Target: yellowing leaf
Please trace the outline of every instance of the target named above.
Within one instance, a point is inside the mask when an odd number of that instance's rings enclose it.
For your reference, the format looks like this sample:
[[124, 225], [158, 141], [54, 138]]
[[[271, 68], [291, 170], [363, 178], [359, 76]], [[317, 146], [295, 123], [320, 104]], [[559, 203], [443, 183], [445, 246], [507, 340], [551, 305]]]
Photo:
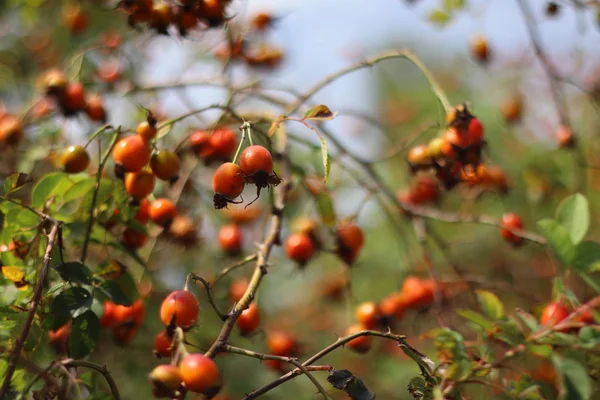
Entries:
[[6, 266], [2, 267], [2, 272], [6, 279], [10, 280], [13, 282], [19, 282], [23, 280], [25, 275], [24, 271], [20, 267], [12, 266]]
[[326, 106], [321, 104], [311, 108], [304, 113], [303, 119], [316, 120], [330, 120], [332, 119], [337, 115], [334, 113]]

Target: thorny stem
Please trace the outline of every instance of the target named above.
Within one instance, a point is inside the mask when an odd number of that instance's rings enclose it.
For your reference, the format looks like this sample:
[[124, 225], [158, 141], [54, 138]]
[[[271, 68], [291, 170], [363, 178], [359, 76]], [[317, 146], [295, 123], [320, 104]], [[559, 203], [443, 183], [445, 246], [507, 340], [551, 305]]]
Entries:
[[96, 180], [91, 202], [89, 219], [82, 247], [81, 258], [81, 263], [85, 264], [90, 239], [94, 222], [94, 210], [95, 210], [103, 171], [113, 148], [115, 145], [120, 134], [121, 128], [119, 127], [115, 132], [108, 148], [105, 154], [99, 163], [98, 170], [96, 174]]
[[0, 389], [0, 399], [6, 398], [8, 393], [13, 375], [15, 371], [23, 348], [30, 331], [36, 312], [41, 300], [43, 289], [50, 264], [52, 251], [57, 242], [58, 234], [61, 228], [61, 222], [57, 221], [52, 221], [52, 227], [48, 237], [48, 243], [45, 251], [43, 264], [38, 276], [31, 303], [24, 325], [19, 336], [16, 340], [15, 344], [8, 357], [8, 365], [5, 373], [4, 380]]

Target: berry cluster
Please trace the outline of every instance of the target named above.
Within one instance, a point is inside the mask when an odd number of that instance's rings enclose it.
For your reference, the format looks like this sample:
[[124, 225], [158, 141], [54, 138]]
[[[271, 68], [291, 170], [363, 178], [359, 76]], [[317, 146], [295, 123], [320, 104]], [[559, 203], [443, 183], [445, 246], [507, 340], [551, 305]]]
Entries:
[[226, 162], [220, 165], [214, 173], [212, 181], [213, 187], [215, 194], [213, 199], [215, 208], [220, 209], [226, 207], [228, 203], [238, 204], [242, 202], [236, 200], [241, 194], [246, 184], [254, 184], [257, 188], [257, 198], [247, 205], [249, 205], [259, 198], [261, 189], [278, 185], [282, 180], [274, 173], [272, 156], [268, 149], [259, 145], [252, 145], [245, 148], [241, 153], [239, 157], [239, 165], [232, 162]]
[[155, 356], [160, 357], [171, 357], [175, 362], [171, 364], [158, 365], [150, 374], [150, 379], [153, 384], [153, 392], [156, 397], [165, 397], [174, 398], [178, 392], [190, 391], [203, 394], [212, 399], [220, 390], [222, 385], [220, 372], [214, 361], [202, 354], [198, 353], [189, 354], [183, 345], [184, 337], [175, 342], [176, 329], [180, 328], [180, 332], [186, 332], [195, 326], [200, 312], [200, 307], [197, 299], [192, 293], [186, 290], [177, 290], [169, 294], [163, 301], [160, 308], [160, 318], [166, 328], [158, 334], [155, 340]]
[[83, 112], [93, 121], [104, 123], [106, 120], [106, 111], [101, 97], [97, 95], [86, 96], [85, 89], [82, 83], [78, 82], [69, 82], [63, 71], [57, 69], [53, 69], [46, 72], [41, 78], [41, 86], [47, 97], [55, 101], [58, 105], [63, 115], [69, 117], [77, 114]]
[[147, 23], [149, 27], [153, 29], [158, 33], [168, 35], [168, 30], [170, 26], [174, 26], [183, 37], [191, 30], [197, 28], [200, 23], [202, 23], [209, 27], [215, 27], [223, 25], [227, 21], [226, 8], [232, 0], [181, 0], [177, 6], [162, 0], [121, 0], [119, 5], [128, 15], [128, 21], [130, 26], [134, 27], [142, 23]]
[[283, 51], [265, 40], [263, 35], [274, 23], [275, 19], [271, 14], [265, 13], [259, 13], [252, 19], [249, 30], [245, 28], [243, 38], [241, 35], [215, 49], [215, 57], [225, 62], [229, 60], [241, 62], [249, 66], [256, 67], [275, 68], [279, 66], [283, 59]]

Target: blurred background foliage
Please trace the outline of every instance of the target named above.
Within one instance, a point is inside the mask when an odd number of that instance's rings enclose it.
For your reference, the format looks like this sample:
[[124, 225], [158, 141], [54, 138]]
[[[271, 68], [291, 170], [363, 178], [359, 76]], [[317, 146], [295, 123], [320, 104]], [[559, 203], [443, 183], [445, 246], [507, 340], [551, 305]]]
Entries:
[[[569, 111], [587, 166], [581, 165], [568, 150], [559, 149], [553, 137], [558, 125], [547, 83], [525, 37], [521, 38], [522, 47], [493, 54], [489, 65], [480, 65], [429, 37], [421, 40], [414, 31], [382, 38], [358, 50], [325, 28], [321, 40], [337, 40], [353, 60], [391, 48], [412, 48], [424, 59], [456, 105], [468, 100], [475, 115], [484, 123], [488, 145], [485, 151], [486, 163], [502, 167], [511, 185], [509, 194], [459, 187], [443, 196], [439, 209], [500, 216], [507, 211], [519, 212], [527, 229], [536, 230], [535, 221], [553, 215], [558, 203], [576, 189], [576, 179], [585, 173], [584, 192], [592, 206], [592, 238], [597, 238], [599, 144], [600, 120], [598, 112], [599, 46], [577, 53], [581, 68], [569, 69], [576, 62], [564, 53], [553, 58], [574, 83], [564, 83]], [[224, 39], [222, 31], [191, 32], [188, 37], [162, 36], [142, 28], [130, 29], [122, 12], [114, 10], [114, 2], [84, 1], [4, 0], [0, 8], [0, 98], [10, 112], [21, 115], [41, 97], [35, 85], [41, 73], [51, 67], [63, 68], [72, 80], [80, 80], [88, 91], [102, 93], [111, 124], [133, 127], [146, 115], [140, 104], [170, 118], [223, 99], [227, 90], [210, 87], [203, 88], [143, 91], [138, 88], [176, 80], [213, 79], [223, 66], [211, 54]], [[338, 217], [346, 217], [360, 210], [358, 220], [366, 233], [366, 246], [356, 264], [348, 268], [332, 254], [323, 252], [301, 270], [277, 248], [257, 301], [262, 310], [263, 330], [284, 329], [295, 333], [306, 356], [335, 341], [353, 321], [354, 306], [364, 301], [379, 301], [399, 288], [407, 275], [429, 275], [410, 220], [370, 198], [351, 176], [352, 165], [331, 145], [334, 161], [329, 184]], [[333, 121], [323, 123], [355, 153], [369, 160], [395, 153], [375, 165], [386, 185], [395, 191], [408, 187], [413, 180], [405, 160], [407, 145], [426, 142], [439, 133], [442, 111], [422, 74], [407, 61], [389, 61], [330, 87], [316, 98], [341, 114]], [[151, 397], [147, 374], [158, 362], [152, 354], [155, 334], [163, 328], [156, 312], [162, 300], [172, 289], [181, 288], [188, 271], [209, 278], [238, 258], [225, 256], [216, 243], [216, 231], [229, 219], [227, 212], [213, 210], [209, 185], [212, 168], [198, 167], [177, 207], [195, 220], [202, 241], [186, 248], [160, 238], [150, 256], [142, 248], [141, 257], [148, 260], [148, 274], [126, 254], [111, 249], [108, 254], [126, 264], [145, 287], [146, 321], [134, 341], [124, 346], [116, 345], [108, 332], [103, 332], [91, 360], [108, 366], [125, 400]], [[535, 313], [552, 298], [556, 263], [545, 248], [532, 243], [516, 249], [504, 242], [494, 227], [475, 224], [450, 224], [432, 221], [429, 229], [446, 243], [445, 255], [432, 245], [436, 278], [446, 282], [459, 281], [451, 265], [460, 268], [477, 286], [497, 293], [508, 310], [518, 308]], [[36, 180], [56, 167], [56, 154], [69, 143], [82, 143], [96, 127], [83, 117], [67, 118], [52, 114], [39, 123], [27, 126], [25, 139], [17, 150], [2, 148], [1, 173], [4, 178], [14, 171], [28, 171]], [[410, 399], [405, 386], [419, 370], [393, 344], [377, 340], [373, 350], [362, 356], [343, 348], [322, 360], [340, 369], [348, 369], [360, 377], [380, 399]], [[312, 14], [294, 26], [304, 25], [300, 33], [288, 30], [285, 13], [270, 34], [285, 53], [284, 72], [255, 71], [236, 64], [229, 72], [236, 82], [256, 80], [267, 87], [283, 86], [287, 75], [302, 75], [312, 61], [286, 54], [310, 30], [329, 23], [327, 16]], [[460, 291], [437, 308], [409, 313], [394, 326], [393, 332], [406, 335], [410, 344], [433, 357], [431, 341], [420, 335], [442, 324], [462, 332], [468, 341], [476, 339], [454, 310], [473, 306], [468, 291]], [[432, 30], [450, 29], [454, 19], [495, 19], [477, 14], [482, 2], [398, 2], [334, 2], [336, 7], [374, 7], [418, 15]], [[230, 354], [216, 358], [226, 383], [223, 392], [235, 399], [279, 376], [251, 358]], [[300, 125], [288, 127], [314, 146], [292, 145], [292, 163], [306, 174], [323, 174], [317, 139]], [[202, 312], [199, 325], [188, 337], [190, 344], [206, 350], [222, 326], [206, 301], [202, 286], [193, 289], [201, 300]], [[192, 129], [207, 128], [217, 114], [209, 112], [176, 125], [160, 144], [172, 148]], [[302, 376], [268, 394], [263, 398], [312, 399], [315, 387]], [[286, 213], [290, 220], [307, 215], [318, 217], [314, 199], [298, 184]], [[587, 28], [584, 36], [598, 43], [600, 37], [592, 11], [578, 11], [567, 1], [560, 11], [571, 21], [580, 12]], [[39, 325], [34, 335], [39, 339], [26, 360], [41, 367], [55, 358], [43, 339], [45, 333]], [[214, 292], [221, 309], [229, 308], [228, 287], [238, 277], [249, 277], [251, 267], [246, 265], [222, 280]], [[244, 253], [251, 253], [262, 237], [265, 216], [243, 227]], [[506, 123], [501, 107], [516, 96], [523, 99], [523, 117], [520, 122]], [[89, 25], [78, 35], [68, 28], [65, 16], [78, 6], [86, 13]], [[352, 284], [336, 302], [323, 296], [327, 283], [347, 277]], [[230, 343], [266, 353], [262, 331], [247, 339], [235, 333]], [[259, 7], [236, 0], [234, 23], [246, 21]], [[2, 281], [0, 300], [5, 305], [28, 296]], [[250, 98], [239, 107], [250, 112], [275, 112], [272, 106]], [[328, 66], [316, 60], [313, 67], [321, 77], [349, 63], [340, 59]], [[583, 300], [593, 293], [572, 275], [568, 285]], [[105, 49], [109, 32], [120, 35], [123, 45], [112, 52]], [[88, 265], [105, 261], [105, 247], [93, 246]], [[370, 114], [378, 121], [374, 125], [354, 114], [348, 100], [338, 105], [335, 100], [351, 97], [359, 115]], [[101, 73], [115, 65], [121, 75], [113, 82]], [[537, 365], [535, 361], [517, 366], [521, 373], [529, 374]], [[560, 15], [554, 20], [540, 12], [544, 24], [565, 24]], [[374, 24], [348, 20], [359, 32]], [[268, 198], [264, 195], [255, 205], [262, 212], [268, 208]], [[473, 400], [490, 393], [475, 388], [468, 396]], [[563, 29], [564, 34], [577, 41], [576, 29]], [[85, 380], [102, 380], [88, 371], [80, 377]], [[296, 8], [320, 8], [318, 2], [308, 2]], [[507, 30], [520, 21], [512, 19], [503, 22]], [[321, 43], [312, 41], [305, 46], [315, 47], [318, 56]], [[530, 1], [540, 11], [546, 1]], [[277, 15], [279, 4], [275, 2], [268, 7]], [[295, 90], [304, 91], [309, 85], [297, 84]], [[545, 40], [550, 52], [554, 43]], [[291, 229], [285, 224], [284, 238]]]

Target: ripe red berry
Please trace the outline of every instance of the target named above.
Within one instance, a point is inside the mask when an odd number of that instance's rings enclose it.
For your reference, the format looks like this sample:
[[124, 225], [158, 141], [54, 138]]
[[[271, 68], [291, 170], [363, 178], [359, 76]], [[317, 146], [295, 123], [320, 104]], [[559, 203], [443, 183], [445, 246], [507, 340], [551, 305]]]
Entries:
[[215, 208], [219, 209], [225, 207], [227, 203], [238, 197], [243, 191], [245, 184], [242, 172], [239, 166], [230, 162], [228, 162], [221, 165], [214, 173], [212, 182], [215, 195], [214, 200]]
[[167, 330], [163, 330], [157, 335], [155, 339], [154, 352], [157, 357], [170, 357], [172, 352], [173, 337], [168, 334]]
[[251, 303], [250, 306], [241, 313], [236, 323], [240, 330], [243, 335], [246, 335], [253, 332], [257, 330], [260, 325], [260, 312], [258, 307], [256, 303]]
[[414, 187], [412, 191], [412, 200], [415, 204], [419, 204], [436, 201], [440, 195], [440, 189], [439, 184], [437, 180], [431, 176], [426, 175], [422, 175], [417, 177]]
[[145, 307], [143, 301], [140, 299], [138, 299], [130, 306], [117, 305], [114, 312], [115, 319], [117, 324], [124, 325], [134, 325], [139, 326], [143, 322], [145, 315]]
[[64, 10], [62, 17], [63, 21], [63, 25], [73, 34], [81, 34], [86, 30], [89, 25], [89, 18], [88, 14], [84, 12], [81, 8], [77, 6], [78, 7], [71, 7]]
[[133, 173], [127, 173], [125, 176], [124, 185], [127, 192], [135, 199], [140, 199], [144, 198], [152, 193], [154, 189], [155, 183], [155, 177], [152, 172], [146, 169], [141, 170], [141, 171]]
[[557, 131], [556, 136], [558, 144], [560, 148], [572, 148], [575, 143], [575, 137], [571, 129], [565, 125], [561, 125]]
[[408, 276], [404, 281], [402, 286], [401, 293], [403, 297], [403, 301], [406, 307], [417, 309], [426, 308], [432, 305], [434, 301], [435, 289], [435, 285], [433, 281], [429, 279], [424, 279], [414, 276]]
[[209, 139], [209, 147], [211, 150], [210, 156], [216, 159], [223, 160], [227, 160], [231, 159], [237, 147], [237, 138], [234, 132], [228, 128], [216, 128], [210, 136]]
[[109, 327], [113, 326], [116, 322], [116, 317], [115, 313], [117, 306], [116, 304], [110, 301], [104, 301], [104, 308], [102, 316], [100, 319], [100, 323], [102, 327]]
[[191, 148], [197, 156], [202, 157], [210, 157], [214, 153], [214, 149], [212, 147], [210, 143], [210, 139], [211, 135], [206, 131], [197, 131], [192, 133], [189, 139]]
[[246, 278], [236, 279], [230, 286], [229, 291], [229, 300], [233, 303], [239, 301], [247, 290], [249, 282]]
[[219, 244], [221, 248], [225, 251], [230, 254], [237, 254], [241, 251], [242, 245], [242, 234], [241, 230], [239, 226], [235, 224], [229, 224], [224, 226], [219, 230], [218, 237]]
[[383, 317], [390, 319], [395, 318], [400, 319], [405, 313], [407, 308], [407, 303], [406, 299], [403, 294], [399, 293], [393, 293], [383, 298], [379, 305], [379, 308]]
[[87, 101], [86, 110], [85, 108], [86, 113], [91, 120], [99, 122], [106, 122], [106, 112], [101, 96], [95, 95], [90, 97]]
[[[359, 336], [346, 343], [347, 347], [359, 353], [365, 353], [370, 350], [371, 346], [371, 337], [365, 335], [363, 336]], [[359, 324], [350, 326], [345, 333], [346, 336], [350, 335], [355, 334], [364, 330], [367, 328]]]
[[358, 322], [367, 329], [373, 329], [379, 326], [381, 315], [380, 309], [375, 302], [365, 302], [358, 305], [355, 312], [355, 315]]
[[85, 171], [89, 165], [90, 159], [89, 155], [84, 147], [80, 145], [74, 145], [69, 147], [62, 153], [61, 160], [61, 164], [64, 171], [68, 173], [77, 173]]
[[298, 344], [295, 338], [289, 334], [281, 331], [272, 331], [274, 332], [269, 332], [266, 339], [266, 343], [270, 353], [274, 355], [283, 356], [292, 356], [297, 353], [298, 348]]
[[121, 66], [119, 62], [115, 60], [109, 60], [104, 62], [98, 67], [97, 74], [100, 80], [108, 84], [113, 84], [121, 79], [122, 75]]
[[180, 166], [180, 162], [178, 156], [172, 150], [159, 150], [153, 154], [150, 160], [150, 166], [155, 176], [162, 180], [173, 182], [177, 180]]
[[523, 242], [523, 238], [511, 232], [509, 229], [514, 229], [519, 230], [523, 228], [523, 223], [521, 218], [518, 214], [514, 213], [507, 213], [502, 216], [501, 223], [500, 233], [503, 238], [510, 243], [514, 245], [519, 245]]
[[165, 227], [174, 219], [177, 214], [176, 208], [173, 202], [165, 198], [161, 198], [157, 199], [150, 204], [149, 212], [150, 218], [155, 224]]
[[127, 228], [123, 231], [122, 238], [123, 243], [129, 248], [132, 249], [137, 249], [142, 247], [148, 240], [148, 236], [142, 232], [129, 228]]
[[559, 302], [554, 302], [547, 305], [542, 312], [540, 319], [540, 323], [548, 327], [552, 327], [556, 325], [567, 317], [570, 313], [566, 306]]
[[309, 235], [304, 233], [294, 233], [289, 236], [286, 241], [285, 246], [286, 253], [288, 257], [296, 262], [301, 265], [305, 264], [311, 259], [315, 252], [315, 245], [313, 241]]
[[84, 110], [86, 107], [85, 90], [82, 84], [78, 82], [74, 82], [67, 84], [64, 96], [65, 105], [68, 111], [72, 112], [80, 110]]
[[220, 390], [221, 384], [221, 377], [217, 366], [214, 361], [202, 354], [197, 353], [193, 353], [184, 357], [181, 361], [179, 367], [184, 382], [187, 389], [193, 392], [214, 396]]
[[150, 210], [150, 203], [147, 198], [144, 198], [140, 203], [140, 204], [135, 216], [134, 215], [134, 220], [144, 225], [148, 223], [150, 219], [149, 208]]
[[169, 326], [173, 320], [175, 325], [184, 328], [188, 328], [192, 326], [196, 323], [200, 309], [198, 301], [194, 295], [191, 292], [183, 290], [179, 290], [171, 293], [167, 296], [161, 305], [160, 312], [160, 316], [161, 320], [165, 326]]
[[469, 145], [475, 145], [481, 143], [484, 137], [484, 130], [483, 126], [478, 118], [472, 118], [470, 122], [468, 127], [467, 134]]
[[261, 173], [269, 175], [273, 172], [273, 160], [270, 152], [265, 147], [258, 145], [253, 145], [244, 149], [241, 154], [239, 160], [240, 167], [244, 175], [253, 175], [257, 173]]
[[112, 152], [113, 161], [122, 168], [124, 172], [140, 172], [148, 162], [150, 157], [150, 149], [140, 137], [136, 135], [132, 135], [121, 139], [117, 142]]
[[364, 236], [361, 228], [351, 221], [345, 221], [338, 225], [336, 229], [336, 234], [338, 246], [337, 253], [346, 263], [351, 264], [356, 260], [360, 251], [364, 244]]
[[48, 331], [48, 339], [51, 346], [57, 354], [66, 354], [67, 352], [69, 337], [71, 333], [72, 323], [70, 320], [68, 323], [59, 328], [55, 330]]

